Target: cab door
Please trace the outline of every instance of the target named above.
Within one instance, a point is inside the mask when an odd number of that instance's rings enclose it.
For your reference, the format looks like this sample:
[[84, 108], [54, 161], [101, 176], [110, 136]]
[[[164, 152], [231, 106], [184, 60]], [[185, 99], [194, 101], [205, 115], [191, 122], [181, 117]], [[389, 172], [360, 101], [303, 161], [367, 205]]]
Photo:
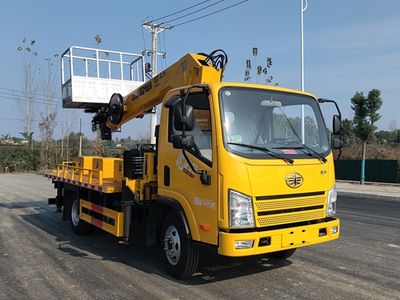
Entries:
[[[193, 135], [195, 147], [185, 150], [186, 154], [195, 170], [191, 168], [181, 149], [174, 149], [172, 143], [172, 136], [182, 134], [174, 128], [174, 119], [173, 108], [163, 107], [161, 118], [159, 134], [158, 165], [158, 191], [159, 195], [178, 201], [184, 210], [190, 228], [192, 239], [216, 245], [218, 241], [217, 218], [217, 158], [214, 115], [211, 96], [205, 91], [197, 91], [189, 94], [185, 104], [192, 106], [194, 111], [194, 126], [192, 130], [186, 131], [186, 135]], [[199, 171], [205, 171], [210, 177], [209, 183], [201, 183]]]

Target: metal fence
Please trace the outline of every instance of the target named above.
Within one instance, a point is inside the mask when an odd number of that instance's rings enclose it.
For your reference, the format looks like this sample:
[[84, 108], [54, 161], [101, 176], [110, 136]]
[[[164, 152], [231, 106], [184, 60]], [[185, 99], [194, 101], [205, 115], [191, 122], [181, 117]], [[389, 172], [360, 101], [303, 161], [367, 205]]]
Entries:
[[[365, 160], [365, 181], [376, 182], [400, 183], [400, 172], [399, 168], [400, 166], [399, 161], [395, 160]], [[361, 166], [361, 160], [339, 160], [335, 162], [335, 167], [336, 179], [343, 180], [352, 180], [356, 181], [360, 180]]]

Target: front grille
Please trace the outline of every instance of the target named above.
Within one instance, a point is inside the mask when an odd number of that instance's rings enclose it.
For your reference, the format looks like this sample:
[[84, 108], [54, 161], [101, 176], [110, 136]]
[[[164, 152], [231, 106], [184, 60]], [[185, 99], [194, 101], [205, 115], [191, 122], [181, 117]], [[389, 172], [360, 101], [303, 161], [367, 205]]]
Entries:
[[258, 213], [259, 216], [272, 215], [278, 214], [282, 214], [294, 212], [298, 212], [302, 211], [313, 210], [322, 209], [323, 207], [323, 205], [315, 205], [317, 206], [303, 207], [293, 208], [280, 210], [268, 211], [263, 211]]
[[299, 193], [293, 194], [284, 194], [276, 195], [260, 196], [256, 197], [256, 200], [273, 200], [285, 198], [293, 198], [306, 197], [313, 196], [324, 195], [324, 193], [323, 191], [318, 191], [320, 192]]
[[325, 217], [326, 203], [326, 197], [324, 192], [314, 192], [310, 193], [287, 195], [265, 196], [256, 197], [255, 206], [255, 213], [257, 217], [257, 226], [263, 227], [264, 226], [271, 226], [285, 224], [302, 222], [307, 221], [324, 218]]
[[323, 205], [325, 201], [325, 197], [309, 197], [311, 198], [306, 197], [308, 198], [300, 198], [290, 199], [292, 198], [285, 199], [281, 199], [273, 201], [264, 201], [266, 202], [257, 201], [255, 204], [257, 210], [259, 211], [263, 211], [282, 210], [296, 208], [300, 207], [313, 206]]
[[295, 223], [303, 221], [319, 219], [323, 218], [325, 213], [323, 209], [319, 211], [309, 211], [305, 212], [288, 214], [284, 215], [273, 215], [266, 217], [259, 217], [258, 220], [260, 226], [270, 226], [284, 224]]

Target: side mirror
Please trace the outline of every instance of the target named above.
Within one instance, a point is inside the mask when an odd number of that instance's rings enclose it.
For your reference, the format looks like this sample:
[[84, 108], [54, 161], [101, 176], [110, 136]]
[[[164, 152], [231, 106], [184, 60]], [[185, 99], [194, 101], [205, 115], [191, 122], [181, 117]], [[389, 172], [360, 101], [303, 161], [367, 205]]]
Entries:
[[341, 139], [335, 137], [335, 138], [332, 139], [332, 148], [335, 149], [340, 149], [342, 148], [342, 144]]
[[194, 137], [190, 135], [188, 135], [184, 137], [181, 135], [176, 135], [172, 136], [172, 143], [174, 148], [177, 149], [192, 148], [194, 144]]
[[334, 115], [333, 118], [333, 134], [335, 135], [339, 135], [341, 130], [341, 119], [339, 115]]
[[185, 111], [186, 111], [185, 115], [183, 115], [183, 111], [182, 109], [183, 105], [176, 105], [174, 108], [174, 126], [175, 130], [179, 131], [183, 131], [183, 125], [185, 125], [185, 130], [189, 131], [193, 130], [194, 126], [194, 112], [193, 107], [189, 105], [185, 105]]

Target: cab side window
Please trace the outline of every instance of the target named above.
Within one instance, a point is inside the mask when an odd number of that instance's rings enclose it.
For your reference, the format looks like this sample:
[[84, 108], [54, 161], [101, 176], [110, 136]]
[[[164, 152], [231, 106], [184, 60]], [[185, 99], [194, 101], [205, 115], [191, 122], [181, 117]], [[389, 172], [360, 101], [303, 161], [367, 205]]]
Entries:
[[[194, 138], [194, 142], [195, 146], [191, 149], [188, 149], [188, 151], [209, 165], [211, 165], [212, 161], [212, 131], [211, 120], [210, 105], [207, 93], [201, 92], [195, 92], [188, 95], [186, 102], [186, 104], [192, 106], [194, 110], [194, 117], [195, 121], [193, 130], [189, 131], [185, 131], [187, 135], [192, 135]], [[173, 109], [171, 108], [169, 112], [169, 141], [172, 142], [171, 136], [178, 135], [182, 133], [181, 131], [177, 131], [174, 127], [174, 118]]]

